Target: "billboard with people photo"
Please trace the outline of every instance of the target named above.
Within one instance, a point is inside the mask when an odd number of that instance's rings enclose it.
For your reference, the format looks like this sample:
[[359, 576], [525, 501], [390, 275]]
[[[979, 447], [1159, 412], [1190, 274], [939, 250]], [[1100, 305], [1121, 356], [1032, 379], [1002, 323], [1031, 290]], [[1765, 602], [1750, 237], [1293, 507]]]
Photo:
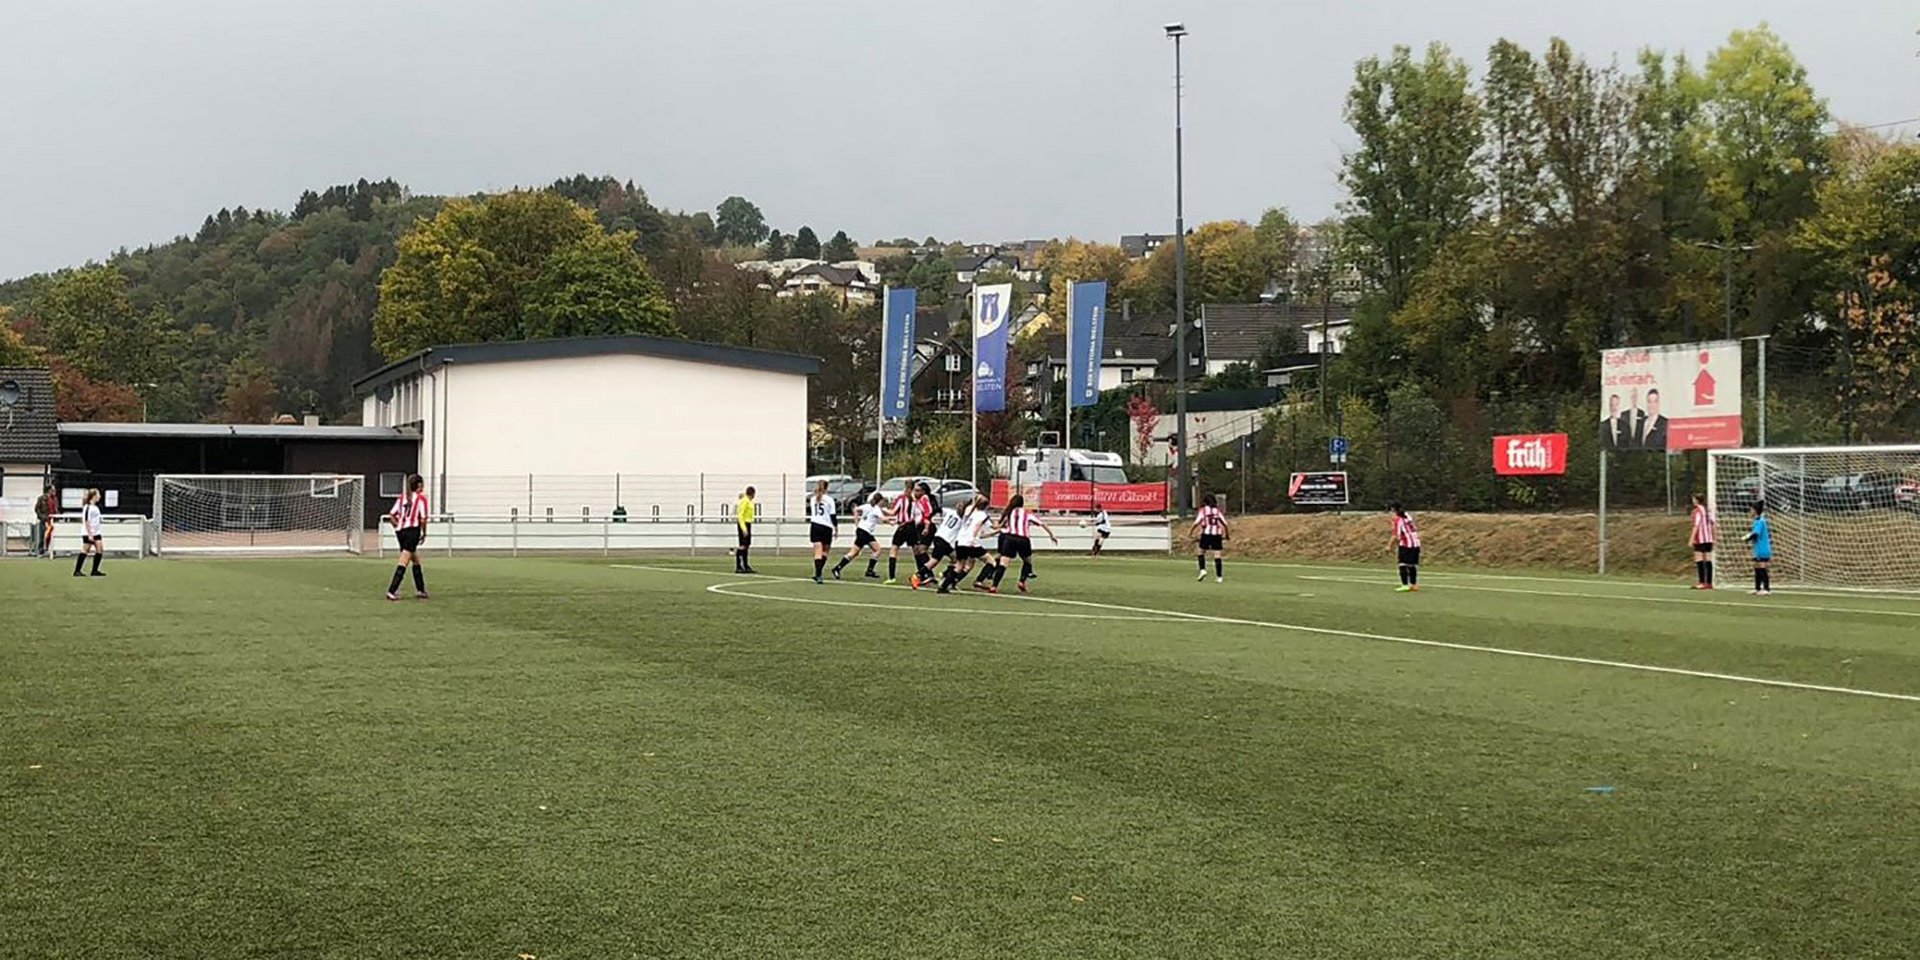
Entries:
[[1742, 445], [1741, 351], [1739, 341], [1718, 341], [1705, 343], [1603, 350], [1599, 432], [1604, 450], [1682, 451]]

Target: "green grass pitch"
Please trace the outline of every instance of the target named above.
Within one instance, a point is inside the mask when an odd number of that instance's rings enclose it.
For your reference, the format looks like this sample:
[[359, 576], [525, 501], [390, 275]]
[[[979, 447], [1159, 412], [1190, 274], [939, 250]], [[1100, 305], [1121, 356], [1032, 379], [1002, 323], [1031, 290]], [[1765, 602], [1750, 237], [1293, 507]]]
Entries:
[[[988, 957], [1625, 958], [1913, 957], [1920, 941], [1920, 601], [1821, 594], [1692, 593], [1677, 583], [1427, 572], [1420, 595], [1393, 594], [1393, 571], [1229, 563], [1226, 584], [1195, 583], [1192, 561], [1041, 558], [1040, 600], [731, 576], [726, 557], [664, 561], [430, 558], [431, 602], [382, 601], [390, 560], [110, 561], [108, 580], [72, 580], [64, 564], [0, 564], [0, 954], [23, 957], [926, 958]], [[756, 565], [785, 579], [810, 573], [806, 559], [764, 557]]]

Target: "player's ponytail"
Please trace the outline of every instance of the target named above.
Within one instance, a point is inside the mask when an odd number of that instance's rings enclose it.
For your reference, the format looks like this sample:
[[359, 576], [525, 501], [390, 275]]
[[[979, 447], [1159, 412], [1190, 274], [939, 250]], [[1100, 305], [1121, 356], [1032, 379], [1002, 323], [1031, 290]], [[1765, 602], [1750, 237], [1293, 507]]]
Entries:
[[1004, 528], [1010, 523], [1015, 510], [1022, 508], [1024, 504], [1023, 495], [1015, 493], [1011, 496], [1004, 510], [999, 524]]

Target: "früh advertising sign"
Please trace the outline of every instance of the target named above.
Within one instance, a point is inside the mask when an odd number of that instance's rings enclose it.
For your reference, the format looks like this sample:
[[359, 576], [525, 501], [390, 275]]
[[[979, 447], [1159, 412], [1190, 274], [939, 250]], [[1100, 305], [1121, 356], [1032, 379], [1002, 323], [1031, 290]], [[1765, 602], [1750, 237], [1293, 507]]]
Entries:
[[1740, 446], [1742, 442], [1741, 349], [1738, 340], [1618, 349], [1602, 351], [1600, 429], [1602, 448], [1609, 450], [1679, 451]]
[[1568, 446], [1567, 434], [1540, 434], [1497, 436], [1493, 438], [1492, 456], [1495, 473], [1503, 476], [1562, 475], [1566, 472]]

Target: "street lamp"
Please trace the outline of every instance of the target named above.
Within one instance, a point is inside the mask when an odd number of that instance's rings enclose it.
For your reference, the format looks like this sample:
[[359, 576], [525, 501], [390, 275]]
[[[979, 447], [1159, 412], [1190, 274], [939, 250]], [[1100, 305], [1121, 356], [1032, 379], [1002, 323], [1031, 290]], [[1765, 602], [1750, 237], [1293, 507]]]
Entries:
[[1188, 359], [1186, 344], [1187, 319], [1186, 312], [1186, 246], [1184, 236], [1183, 130], [1183, 78], [1181, 68], [1181, 40], [1189, 34], [1183, 23], [1176, 22], [1164, 25], [1165, 34], [1174, 44], [1174, 65], [1176, 121], [1175, 125], [1176, 169], [1176, 228], [1175, 232], [1176, 304], [1175, 330], [1176, 348], [1176, 510], [1181, 517], [1187, 516], [1190, 507], [1191, 487], [1186, 434], [1187, 403], [1186, 370]]
[[1717, 250], [1722, 253], [1723, 267], [1723, 295], [1725, 319], [1725, 339], [1733, 339], [1733, 319], [1731, 255], [1734, 251], [1751, 252], [1757, 250], [1758, 246], [1754, 244], [1735, 244], [1704, 241], [1685, 241], [1691, 245], [1702, 248]]

